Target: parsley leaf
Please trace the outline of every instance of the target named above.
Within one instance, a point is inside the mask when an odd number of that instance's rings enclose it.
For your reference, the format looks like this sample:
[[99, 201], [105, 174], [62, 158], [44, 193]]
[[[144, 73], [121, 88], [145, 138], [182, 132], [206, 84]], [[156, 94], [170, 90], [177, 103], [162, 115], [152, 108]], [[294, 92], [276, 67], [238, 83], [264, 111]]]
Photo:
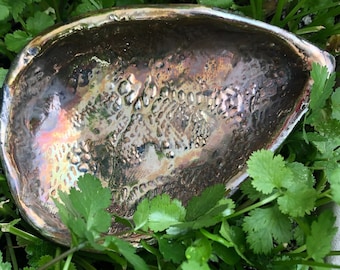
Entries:
[[75, 188], [71, 188], [69, 194], [63, 192], [59, 192], [59, 196], [63, 203], [59, 203], [56, 199], [55, 202], [59, 210], [59, 214], [62, 221], [70, 230], [73, 235], [73, 241], [77, 241], [72, 244], [78, 244], [78, 240], [83, 241], [88, 240], [92, 246], [100, 248], [95, 241], [99, 238], [101, 234], [107, 231], [111, 223], [111, 216], [105, 209], [111, 204], [111, 191], [107, 188], [103, 188], [100, 181], [92, 175], [86, 174], [80, 178], [79, 176], [78, 185], [79, 191]]
[[285, 181], [289, 181], [292, 177], [292, 173], [289, 169], [285, 167], [285, 163], [282, 156], [275, 156], [271, 151], [267, 150], [260, 150], [253, 153], [247, 163], [248, 167], [248, 174], [253, 178], [252, 183], [255, 189], [265, 194], [270, 194], [274, 188], [281, 188]]
[[322, 262], [324, 257], [331, 251], [331, 246], [332, 240], [334, 236], [337, 231], [337, 227], [334, 227], [335, 217], [331, 211], [325, 211], [320, 214], [317, 220], [312, 223], [311, 228], [310, 235], [307, 236], [306, 243], [307, 252], [308, 256], [312, 258], [316, 261]]
[[289, 242], [292, 237], [292, 226], [290, 221], [288, 217], [280, 212], [278, 208], [275, 206], [273, 207], [263, 208], [265, 209], [259, 208], [255, 209], [249, 212], [249, 216], [244, 218], [243, 229], [247, 234], [246, 239], [252, 250], [256, 253], [260, 253], [269, 254], [273, 248], [273, 240], [280, 244]]

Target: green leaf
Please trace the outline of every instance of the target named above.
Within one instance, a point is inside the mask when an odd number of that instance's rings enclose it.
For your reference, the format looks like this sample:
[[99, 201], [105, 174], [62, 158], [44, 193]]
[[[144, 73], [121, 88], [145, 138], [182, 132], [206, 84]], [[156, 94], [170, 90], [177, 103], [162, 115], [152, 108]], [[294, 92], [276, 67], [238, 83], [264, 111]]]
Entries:
[[8, 7], [9, 6], [4, 5], [0, 3], [0, 21], [6, 20], [9, 17], [10, 11]]
[[114, 0], [103, 0], [101, 1], [102, 3], [103, 8], [109, 8], [115, 6], [116, 1]]
[[240, 258], [236, 252], [234, 248], [229, 248], [217, 242], [212, 243], [213, 253], [217, 255], [220, 259], [228, 265], [236, 265], [240, 260]]
[[192, 269], [199, 270], [210, 270], [209, 265], [206, 263], [205, 263], [202, 265], [197, 262], [198, 261], [188, 260], [190, 261], [186, 261], [181, 264], [181, 269], [184, 270], [194, 270]]
[[332, 197], [334, 201], [338, 204], [340, 204], [340, 168], [338, 165], [338, 167], [330, 172], [329, 181], [331, 189]]
[[122, 6], [133, 5], [144, 4], [144, 0], [116, 0], [116, 6]]
[[11, 264], [8, 262], [3, 262], [3, 258], [1, 250], [0, 251], [0, 269], [3, 270], [11, 270], [12, 268]]
[[32, 39], [32, 36], [29, 35], [25, 32], [21, 30], [17, 30], [12, 33], [6, 34], [5, 39], [5, 44], [8, 50], [17, 53]]
[[293, 217], [301, 217], [309, 213], [313, 210], [315, 206], [315, 202], [317, 198], [317, 191], [313, 188], [308, 187], [304, 184], [300, 183], [296, 183], [290, 187], [290, 189], [285, 192], [284, 195], [278, 198], [277, 201], [280, 211], [285, 214], [289, 215]]
[[63, 204], [55, 200], [55, 202], [59, 210], [59, 214], [61, 219], [67, 226], [76, 238], [81, 241], [88, 240], [96, 248], [101, 248], [94, 243], [101, 233], [103, 233], [107, 231], [111, 223], [111, 215], [105, 210], [111, 203], [111, 193], [110, 189], [102, 187], [100, 180], [89, 174], [79, 177], [78, 184], [79, 191], [75, 188], [71, 188], [69, 194], [63, 192], [59, 192], [59, 196]]
[[114, 250], [116, 250], [125, 257], [128, 262], [133, 266], [135, 270], [147, 270], [149, 269], [145, 262], [141, 257], [136, 254], [136, 249], [129, 243], [121, 239], [114, 237], [106, 237], [105, 241], [106, 241], [105, 245], [107, 246], [114, 245]]
[[315, 180], [313, 176], [311, 171], [301, 163], [293, 162], [295, 163], [287, 163], [287, 168], [292, 172], [293, 178], [289, 181], [284, 182], [283, 186], [287, 189], [283, 192], [283, 196], [279, 197], [277, 200], [278, 205], [281, 212], [290, 216], [295, 217], [301, 217], [309, 213], [313, 210], [315, 206], [315, 202], [317, 198], [317, 191], [313, 188]]
[[232, 0], [198, 0], [198, 2], [199, 4], [209, 6], [223, 8], [230, 8], [234, 3], [234, 1]]
[[54, 25], [54, 20], [52, 17], [45, 13], [40, 11], [36, 11], [33, 16], [28, 18], [26, 22], [26, 28], [29, 33], [33, 36], [35, 36], [47, 28], [53, 25]]
[[193, 226], [192, 227], [193, 229], [197, 229], [205, 227], [209, 227], [214, 225], [220, 222], [224, 219], [224, 217], [231, 215], [234, 211], [235, 205], [232, 199], [222, 198], [218, 203], [218, 204], [205, 214], [204, 215], [199, 217], [193, 222]]
[[186, 258], [190, 261], [195, 261], [197, 262], [201, 265], [208, 262], [210, 255], [211, 257], [212, 249], [211, 244], [209, 240], [207, 238], [203, 237], [198, 239], [190, 246], [186, 249], [185, 254]]
[[248, 167], [247, 173], [253, 178], [252, 183], [255, 189], [265, 194], [270, 194], [274, 188], [281, 188], [285, 181], [290, 181], [292, 177], [291, 171], [285, 167], [285, 163], [282, 156], [275, 156], [271, 151], [267, 150], [261, 150], [253, 153], [247, 163]]
[[312, 223], [310, 235], [307, 236], [306, 241], [307, 255], [317, 261], [322, 262], [324, 258], [331, 250], [333, 237], [337, 231], [337, 227], [334, 227], [335, 219], [334, 215], [333, 215], [332, 211], [328, 210], [321, 213], [317, 220]]
[[223, 184], [219, 184], [209, 187], [202, 192], [200, 196], [196, 196], [191, 199], [188, 203], [186, 216], [185, 218], [188, 222], [194, 220], [203, 215], [214, 207], [225, 195], [225, 187]]
[[165, 230], [170, 227], [170, 226], [184, 221], [184, 219], [186, 212], [180, 201], [176, 199], [171, 200], [169, 195], [165, 194], [157, 196], [150, 201], [149, 227], [152, 230], [156, 232]]
[[331, 100], [332, 114], [332, 118], [336, 119], [340, 121], [340, 88], [337, 88], [333, 94], [332, 93]]
[[329, 74], [326, 66], [322, 66], [319, 64], [313, 63], [312, 65], [311, 76], [314, 81], [311, 91], [310, 98], [309, 108], [311, 109], [307, 117], [307, 123], [312, 123], [316, 121], [320, 121], [320, 111], [325, 105], [327, 100], [333, 92], [333, 87], [335, 84], [335, 73]]
[[2, 87], [5, 79], [8, 72], [8, 70], [0, 67], [0, 88]]
[[255, 209], [248, 213], [250, 215], [244, 218], [244, 222], [242, 228], [247, 234], [246, 238], [248, 243], [253, 251], [258, 254], [258, 253], [269, 254], [273, 248], [273, 240], [280, 244], [289, 242], [292, 237], [292, 226], [289, 218], [281, 213], [276, 206], [274, 207], [269, 207], [264, 209], [260, 208]]
[[7, 3], [14, 20], [17, 22], [19, 22], [21, 19], [21, 14], [24, 10], [26, 6], [26, 5], [31, 3], [31, 1], [13, 0], [9, 0]]
[[211, 210], [199, 217], [195, 220], [179, 223], [172, 226], [166, 232], [171, 235], [181, 234], [185, 231], [191, 230], [195, 230], [206, 227], [210, 227], [220, 222], [227, 216], [231, 215], [234, 211], [235, 205], [232, 199], [223, 198], [218, 201], [216, 205], [210, 209]]
[[219, 232], [227, 241], [231, 243], [235, 250], [237, 254], [247, 262], [251, 264], [247, 258], [245, 257], [244, 253], [246, 249], [246, 244], [245, 237], [244, 233], [240, 227], [236, 226], [230, 226], [227, 221], [223, 221]]
[[82, 3], [78, 5], [77, 6], [75, 10], [72, 14], [74, 16], [80, 15], [83, 14], [100, 9], [100, 8], [102, 8], [101, 4], [100, 7], [97, 2], [98, 1], [92, 0], [82, 0]]
[[135, 224], [135, 228], [133, 229], [137, 230], [141, 229], [145, 231], [149, 230], [148, 229], [149, 211], [150, 206], [149, 204], [149, 200], [146, 198], [139, 203], [135, 212], [133, 216], [133, 220]]
[[181, 241], [171, 240], [173, 239], [168, 239], [164, 237], [160, 237], [158, 238], [159, 250], [163, 256], [166, 261], [171, 261], [175, 263], [180, 264], [185, 258], [185, 250], [186, 248]]
[[52, 256], [55, 254], [56, 247], [50, 242], [41, 240], [39, 241], [33, 242], [29, 242], [24, 239], [17, 237], [17, 241], [21, 246], [25, 246], [25, 250], [27, 254], [27, 258], [28, 260], [29, 266], [37, 268], [40, 266], [40, 258], [47, 255]]
[[242, 192], [242, 194], [246, 195], [250, 200], [255, 201], [262, 198], [262, 199], [267, 197], [267, 195], [265, 195], [261, 192], [260, 192], [253, 187], [250, 177], [243, 182], [241, 184], [240, 188]]

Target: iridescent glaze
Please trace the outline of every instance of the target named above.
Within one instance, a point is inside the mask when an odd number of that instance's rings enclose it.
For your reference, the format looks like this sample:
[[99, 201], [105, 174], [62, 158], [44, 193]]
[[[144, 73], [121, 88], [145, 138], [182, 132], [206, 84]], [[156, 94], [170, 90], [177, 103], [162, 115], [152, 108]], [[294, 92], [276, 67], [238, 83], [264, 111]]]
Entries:
[[[143, 198], [165, 193], [186, 202], [205, 188], [216, 183], [225, 183], [228, 189], [235, 188], [245, 177], [245, 162], [254, 150], [265, 148], [275, 150], [291, 130], [306, 110], [311, 82], [309, 71], [314, 61], [333, 69], [332, 59], [328, 54], [282, 30], [259, 22], [203, 7], [150, 7], [106, 11], [57, 28], [31, 41], [17, 58], [4, 87], [4, 99], [1, 117], [2, 158], [13, 194], [24, 216], [45, 235], [60, 243], [68, 244], [66, 228], [60, 221], [52, 198], [58, 198], [58, 191], [66, 191], [77, 185], [77, 178], [85, 173], [95, 174], [112, 192], [112, 204], [109, 210], [127, 218], [131, 217], [138, 202]], [[124, 228], [113, 222], [109, 234], [124, 233]]]

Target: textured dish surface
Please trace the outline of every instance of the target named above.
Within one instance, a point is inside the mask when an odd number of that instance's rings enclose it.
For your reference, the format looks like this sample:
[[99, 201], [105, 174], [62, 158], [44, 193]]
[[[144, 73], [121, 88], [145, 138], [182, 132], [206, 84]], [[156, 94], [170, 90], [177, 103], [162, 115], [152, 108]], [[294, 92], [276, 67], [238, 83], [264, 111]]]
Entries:
[[[52, 198], [56, 198], [59, 190], [66, 191], [76, 184], [77, 178], [87, 172], [96, 175], [112, 192], [112, 205], [109, 210], [125, 217], [131, 217], [138, 202], [145, 196], [152, 197], [165, 192], [185, 202], [205, 188], [215, 183], [225, 183], [244, 170], [245, 161], [254, 150], [271, 147], [291, 120], [292, 114], [299, 114], [300, 107], [308, 95], [309, 65], [294, 48], [278, 36], [262, 29], [204, 14], [192, 16], [174, 16], [136, 20], [113, 20], [97, 27], [73, 29], [71, 34], [60, 35], [29, 49], [28, 53], [34, 54], [33, 60], [23, 67], [9, 87], [10, 97], [10, 106], [6, 116], [4, 156], [12, 188], [28, 219], [45, 234], [63, 243], [65, 228], [58, 219]], [[109, 233], [120, 233], [124, 229], [113, 223]]]

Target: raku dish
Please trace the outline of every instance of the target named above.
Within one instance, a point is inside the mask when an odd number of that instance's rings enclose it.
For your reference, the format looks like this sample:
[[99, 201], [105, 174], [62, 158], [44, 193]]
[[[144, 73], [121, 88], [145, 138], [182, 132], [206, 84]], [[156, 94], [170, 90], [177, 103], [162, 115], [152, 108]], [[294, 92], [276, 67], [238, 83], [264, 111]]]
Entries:
[[[58, 197], [58, 190], [66, 191], [77, 185], [77, 178], [86, 173], [95, 174], [112, 192], [112, 204], [109, 211], [130, 219], [140, 199], [165, 193], [186, 203], [192, 196], [200, 194], [205, 188], [217, 183], [224, 183], [227, 189], [235, 189], [246, 176], [245, 162], [253, 151], [264, 148], [274, 150], [280, 145], [307, 110], [312, 81], [309, 74], [313, 62], [326, 66], [332, 72], [335, 62], [329, 54], [285, 31], [270, 25], [217, 10], [198, 6], [159, 6], [107, 10], [59, 27], [37, 37], [28, 44], [18, 56], [12, 67], [5, 83], [1, 116], [1, 156], [13, 196], [22, 213], [33, 226], [50, 239], [66, 245], [70, 242], [67, 229], [60, 220], [53, 199]], [[125, 228], [114, 221], [108, 233], [113, 234], [124, 233]]]

